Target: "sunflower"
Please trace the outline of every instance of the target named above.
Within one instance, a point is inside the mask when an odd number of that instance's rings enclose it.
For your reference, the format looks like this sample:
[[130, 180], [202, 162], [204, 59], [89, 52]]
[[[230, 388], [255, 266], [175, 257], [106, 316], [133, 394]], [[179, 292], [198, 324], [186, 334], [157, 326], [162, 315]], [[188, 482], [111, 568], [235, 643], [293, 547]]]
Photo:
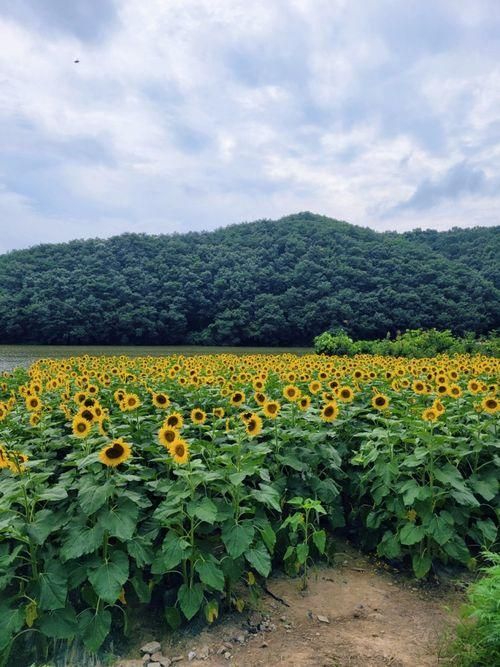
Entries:
[[332, 401], [326, 404], [322, 409], [320, 413], [320, 419], [325, 422], [332, 422], [336, 420], [338, 415], [339, 411], [337, 403]]
[[290, 401], [293, 402], [297, 401], [301, 395], [301, 390], [294, 385], [286, 385], [283, 390], [283, 396]]
[[26, 397], [26, 407], [28, 411], [36, 411], [41, 409], [42, 405], [42, 403], [39, 397], [35, 395], [31, 396]]
[[79, 411], [79, 416], [80, 416], [87, 421], [91, 423], [94, 420], [95, 416], [94, 411], [87, 408], [84, 409]]
[[80, 415], [76, 415], [72, 421], [72, 429], [73, 433], [76, 437], [83, 438], [87, 437], [91, 430], [91, 423], [85, 419]]
[[245, 394], [241, 391], [237, 391], [232, 394], [232, 395], [230, 400], [231, 404], [237, 407], [239, 407], [245, 400]]
[[169, 447], [169, 451], [175, 463], [182, 465], [188, 462], [189, 458], [189, 446], [187, 442], [181, 438], [180, 438]]
[[310, 406], [311, 402], [311, 400], [310, 396], [306, 395], [304, 395], [299, 399], [298, 404], [300, 410], [303, 411], [307, 411]]
[[158, 439], [160, 443], [164, 446], [168, 448], [171, 444], [179, 438], [179, 434], [178, 430], [164, 423], [158, 432]]
[[352, 389], [348, 386], [342, 386], [344, 387], [339, 387], [337, 391], [337, 396], [341, 401], [345, 403], [349, 403], [353, 401], [354, 397], [354, 393]]
[[278, 401], [266, 401], [263, 406], [263, 410], [265, 415], [271, 419], [275, 419], [279, 413], [281, 406]]
[[164, 424], [176, 429], [180, 430], [183, 425], [183, 417], [179, 412], [174, 412], [169, 415], [165, 418]]
[[322, 386], [320, 382], [318, 381], [311, 381], [309, 385], [309, 389], [312, 394], [316, 394], [320, 391]]
[[24, 472], [27, 468], [23, 464], [27, 462], [29, 458], [28, 455], [22, 453], [17, 451], [11, 451], [8, 461], [8, 466], [12, 473], [20, 473]]
[[459, 385], [457, 384], [453, 384], [449, 386], [448, 391], [448, 395], [454, 398], [458, 398], [462, 395], [462, 391]]
[[497, 398], [493, 396], [488, 396], [483, 399], [481, 405], [484, 411], [490, 414], [494, 414], [498, 411], [499, 407], [499, 402]]
[[0, 469], [7, 468], [9, 467], [9, 460], [6, 449], [3, 445], [0, 445]]
[[29, 422], [32, 427], [36, 426], [40, 421], [40, 413], [34, 412], [30, 415], [30, 417]]
[[79, 404], [84, 402], [87, 397], [87, 394], [84, 392], [78, 392], [74, 395], [74, 399], [75, 403]]
[[131, 456], [131, 446], [122, 439], [120, 438], [114, 440], [108, 445], [102, 448], [99, 454], [99, 460], [105, 465], [109, 467], [115, 467], [117, 466], [126, 460]]
[[385, 395], [381, 393], [377, 393], [371, 400], [372, 407], [377, 410], [382, 411], [388, 409], [389, 405], [389, 398]]
[[192, 422], [199, 425], [203, 424], [206, 420], [206, 413], [202, 410], [199, 408], [195, 408], [191, 411], [190, 415]]
[[122, 411], [131, 411], [137, 409], [141, 404], [139, 397], [133, 393], [125, 394], [123, 398], [120, 403], [120, 407]]
[[224, 408], [220, 407], [217, 407], [212, 410], [213, 414], [216, 418], [221, 419], [224, 417], [225, 413]]
[[[412, 383], [412, 388], [415, 393], [420, 394], [426, 394], [427, 392], [427, 388], [424, 382], [420, 380], [417, 380]], [[439, 392], [439, 386], [438, 388], [438, 394]]]
[[246, 422], [246, 432], [250, 437], [254, 437], [260, 434], [262, 430], [262, 419], [256, 414], [251, 414], [250, 418]]
[[445, 412], [445, 408], [444, 406], [439, 399], [436, 399], [433, 403], [433, 409], [440, 415]]
[[437, 410], [432, 407], [425, 409], [422, 414], [422, 419], [426, 421], [433, 422], [437, 420], [439, 415]]
[[438, 384], [436, 388], [436, 393], [441, 396], [447, 395], [449, 389], [448, 384]]
[[267, 398], [266, 395], [262, 392], [257, 392], [255, 393], [254, 394], [254, 398], [257, 404], [262, 405], [266, 402]]
[[169, 407], [170, 403], [169, 397], [164, 393], [153, 393], [152, 401], [155, 406], [161, 409], [165, 409]]

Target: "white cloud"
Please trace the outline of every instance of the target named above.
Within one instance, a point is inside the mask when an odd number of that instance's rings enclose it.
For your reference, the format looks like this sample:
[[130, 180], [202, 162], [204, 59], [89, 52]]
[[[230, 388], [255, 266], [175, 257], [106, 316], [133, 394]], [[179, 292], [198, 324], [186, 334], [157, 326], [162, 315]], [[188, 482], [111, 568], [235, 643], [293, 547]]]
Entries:
[[500, 27], [500, 13], [486, 0], [456, 9], [451, 0], [439, 0], [428, 37], [423, 31], [429, 19], [424, 11], [414, 24], [388, 0], [358, 3], [321, 0], [219, 0], [174, 0], [119, 0], [114, 18], [107, 12], [105, 33], [95, 18], [100, 40], [90, 41], [63, 26], [47, 35], [37, 23], [0, 15], [0, 134], [3, 150], [0, 159], [1, 250], [35, 242], [136, 231], [159, 232], [205, 228], [308, 209], [376, 228], [442, 227], [465, 224], [495, 224], [500, 199], [489, 192], [438, 203], [423, 211], [404, 210], [388, 220], [385, 213], [410, 198], [425, 180], [435, 180], [465, 159], [483, 171], [493, 183], [500, 177], [500, 126], [497, 119], [500, 100], [500, 48], [494, 38]]

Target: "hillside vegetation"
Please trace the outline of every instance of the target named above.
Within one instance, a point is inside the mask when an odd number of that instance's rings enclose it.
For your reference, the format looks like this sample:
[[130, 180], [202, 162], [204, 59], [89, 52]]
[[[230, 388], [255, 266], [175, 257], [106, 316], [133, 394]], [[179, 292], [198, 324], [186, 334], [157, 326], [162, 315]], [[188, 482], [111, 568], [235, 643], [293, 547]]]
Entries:
[[264, 220], [207, 232], [155, 236], [126, 234], [106, 240], [79, 240], [64, 244], [44, 245], [0, 255], [0, 343], [105, 344], [153, 344], [310, 345], [315, 334], [340, 327], [355, 338], [373, 338], [411, 328], [451, 329], [454, 333], [491, 331], [499, 325], [499, 227], [456, 229], [447, 232], [417, 231], [404, 234], [381, 233], [309, 213], [302, 213], [274, 221]]

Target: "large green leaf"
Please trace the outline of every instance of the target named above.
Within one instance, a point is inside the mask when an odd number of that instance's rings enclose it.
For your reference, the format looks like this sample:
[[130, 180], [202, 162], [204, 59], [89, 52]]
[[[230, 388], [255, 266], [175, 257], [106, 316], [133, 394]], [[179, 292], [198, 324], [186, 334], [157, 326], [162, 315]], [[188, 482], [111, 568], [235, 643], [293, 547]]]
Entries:
[[410, 546], [415, 544], [421, 541], [425, 535], [424, 527], [411, 522], [404, 525], [400, 532], [399, 537], [401, 544]]
[[103, 562], [95, 569], [90, 572], [88, 577], [97, 595], [105, 601], [109, 603], [114, 603], [119, 596], [122, 588], [128, 579], [129, 571], [129, 564], [128, 557], [123, 551], [114, 550], [108, 560]]
[[431, 520], [427, 529], [427, 531], [439, 545], [443, 545], [450, 540], [454, 533], [455, 532], [452, 524], [441, 515], [434, 515]]
[[61, 560], [65, 561], [77, 558], [85, 554], [92, 553], [98, 549], [102, 544], [104, 531], [101, 525], [97, 524], [91, 527], [85, 526], [74, 527], [70, 530], [65, 539], [60, 550], [60, 554]]
[[196, 568], [202, 582], [216, 590], [223, 591], [224, 589], [224, 575], [220, 565], [210, 560], [205, 561], [197, 561]]
[[493, 521], [489, 518], [484, 520], [477, 520], [476, 525], [477, 529], [481, 532], [483, 539], [481, 546], [491, 547], [491, 546], [496, 540], [498, 531], [497, 527]]
[[54, 610], [64, 608], [66, 604], [67, 588], [67, 578], [63, 566], [53, 561], [44, 572], [39, 573], [40, 595], [38, 602], [41, 609], [46, 610]]
[[265, 577], [267, 577], [271, 570], [271, 559], [269, 553], [263, 543], [261, 543], [251, 549], [245, 551], [245, 557], [252, 567], [260, 574]]
[[64, 525], [68, 520], [67, 514], [63, 511], [55, 512], [48, 509], [41, 509], [34, 516], [33, 521], [28, 527], [28, 533], [33, 541], [34, 542], [39, 545], [43, 544], [50, 533]]
[[432, 560], [430, 556], [426, 553], [422, 555], [415, 553], [412, 558], [412, 565], [414, 573], [417, 578], [421, 578], [425, 576], [428, 572], [432, 564]]
[[247, 523], [243, 524], [233, 524], [223, 530], [222, 535], [222, 539], [230, 556], [236, 558], [246, 551], [250, 545], [253, 539], [255, 530], [251, 524]]
[[127, 548], [129, 555], [133, 557], [140, 568], [150, 564], [153, 560], [154, 556], [153, 546], [137, 537], [127, 543]]
[[259, 486], [259, 490], [252, 490], [252, 494], [255, 499], [259, 502], [277, 511], [277, 512], [281, 512], [280, 498], [280, 494], [275, 488], [268, 484], [260, 483]]
[[320, 554], [324, 554], [326, 545], [326, 534], [324, 530], [316, 530], [312, 536], [313, 541]]
[[392, 559], [396, 558], [400, 555], [401, 551], [400, 543], [397, 534], [395, 534], [390, 531], [386, 531], [380, 542], [377, 547], [377, 554], [384, 557]]
[[100, 609], [95, 612], [87, 608], [78, 618], [79, 633], [87, 649], [93, 652], [97, 651], [105, 640], [111, 629], [111, 613], [106, 609]]
[[131, 539], [134, 533], [136, 527], [139, 509], [137, 505], [127, 498], [121, 498], [110, 507], [102, 512], [99, 516], [99, 524], [108, 531], [110, 535], [116, 537], [122, 541], [126, 541]]
[[76, 614], [74, 610], [71, 606], [47, 612], [42, 617], [39, 623], [39, 627], [42, 633], [48, 637], [56, 639], [72, 639], [76, 634], [78, 630], [78, 626]]
[[81, 486], [78, 496], [81, 508], [86, 515], [91, 515], [101, 508], [113, 491], [113, 486], [109, 483], [99, 483], [96, 479]]
[[14, 635], [21, 629], [24, 624], [25, 618], [25, 614], [22, 607], [15, 608], [8, 606], [7, 602], [2, 602], [0, 605], [0, 657], [11, 641]]
[[197, 583], [190, 587], [185, 584], [181, 585], [178, 592], [178, 599], [180, 607], [185, 617], [189, 620], [197, 613], [201, 606], [203, 599], [203, 589], [201, 584]]
[[163, 543], [162, 550], [153, 561], [152, 566], [152, 572], [155, 574], [163, 574], [170, 571], [176, 567], [182, 560], [187, 546], [189, 546], [184, 540], [179, 538], [172, 530], [166, 537]]
[[188, 504], [188, 511], [191, 516], [195, 516], [200, 519], [212, 525], [215, 523], [217, 516], [217, 508], [211, 499], [206, 497], [192, 502]]

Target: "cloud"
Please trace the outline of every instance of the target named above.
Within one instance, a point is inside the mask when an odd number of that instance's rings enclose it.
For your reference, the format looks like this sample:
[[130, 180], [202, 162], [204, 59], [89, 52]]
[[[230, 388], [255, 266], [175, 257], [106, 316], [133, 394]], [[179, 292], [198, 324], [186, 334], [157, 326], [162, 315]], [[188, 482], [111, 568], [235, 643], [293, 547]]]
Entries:
[[407, 210], [423, 211], [430, 209], [438, 205], [444, 200], [458, 200], [464, 196], [479, 195], [494, 195], [500, 187], [500, 179], [495, 182], [487, 177], [483, 169], [477, 168], [464, 161], [451, 167], [444, 173], [432, 179], [428, 178], [424, 179], [409, 198], [399, 203], [388, 211], [389, 216]]
[[126, 231], [159, 233], [213, 228], [243, 220], [278, 217], [299, 210], [310, 210], [378, 229], [498, 223], [500, 167], [500, 43], [500, 7], [495, 0], [482, 0], [457, 7], [453, 0], [436, 0], [431, 9], [419, 1], [367, 0], [361, 4], [338, 0], [171, 0], [76, 0], [12, 1], [0, 0], [0, 199], [5, 213], [0, 218], [0, 251], [39, 242], [115, 234]]

